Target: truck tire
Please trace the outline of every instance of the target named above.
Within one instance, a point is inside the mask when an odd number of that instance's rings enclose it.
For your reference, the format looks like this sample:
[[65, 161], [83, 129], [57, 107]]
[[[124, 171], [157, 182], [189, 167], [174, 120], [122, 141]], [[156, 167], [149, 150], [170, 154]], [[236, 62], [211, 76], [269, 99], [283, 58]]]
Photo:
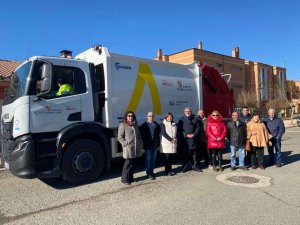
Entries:
[[105, 157], [104, 152], [101, 146], [95, 141], [88, 139], [79, 139], [70, 144], [71, 145], [67, 148], [62, 161], [62, 175], [63, 179], [71, 183], [76, 184], [87, 183], [93, 181], [99, 177], [103, 170], [105, 161]]
[[0, 151], [0, 168], [4, 168], [4, 160], [2, 155]]
[[[3, 154], [2, 149], [2, 144], [0, 140], [0, 168], [4, 168], [4, 158], [2, 154]], [[0, 134], [0, 138], [2, 138], [1, 135], [1, 131]]]

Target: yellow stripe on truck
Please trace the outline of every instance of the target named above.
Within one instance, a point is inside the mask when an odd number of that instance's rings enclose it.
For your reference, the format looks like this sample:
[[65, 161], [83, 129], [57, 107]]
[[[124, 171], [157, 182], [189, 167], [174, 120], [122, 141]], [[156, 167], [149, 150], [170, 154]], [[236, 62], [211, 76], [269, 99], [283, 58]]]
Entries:
[[148, 84], [152, 100], [154, 114], [162, 114], [162, 109], [161, 105], [159, 92], [153, 75], [148, 64], [144, 63], [140, 63], [134, 88], [131, 97], [130, 101], [128, 105], [127, 110], [130, 110], [136, 112], [138, 106], [142, 96], [146, 81]]

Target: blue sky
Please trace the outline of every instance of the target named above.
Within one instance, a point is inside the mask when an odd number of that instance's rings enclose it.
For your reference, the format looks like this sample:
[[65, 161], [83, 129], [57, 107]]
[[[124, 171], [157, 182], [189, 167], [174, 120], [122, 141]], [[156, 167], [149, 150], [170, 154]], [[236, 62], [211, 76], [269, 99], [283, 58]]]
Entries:
[[197, 46], [198, 42], [202, 41], [204, 50], [230, 55], [233, 47], [239, 46], [241, 58], [279, 66], [286, 66], [288, 79], [300, 80], [300, 15], [299, 11], [300, 5], [296, 0], [285, 1], [273, 0], [234, 0], [228, 1], [217, 0], [213, 1], [191, 0], [125, 0], [87, 0], [83, 1], [75, 0], [55, 0], [47, 1], [27, 0], [0, 0], [0, 59], [8, 59], [22, 61], [29, 56], [38, 55], [57, 55], [61, 49], [70, 49], [76, 55], [97, 43], [107, 47], [113, 52], [149, 58], [154, 58], [158, 48], [162, 48], [164, 54], [170, 54]]

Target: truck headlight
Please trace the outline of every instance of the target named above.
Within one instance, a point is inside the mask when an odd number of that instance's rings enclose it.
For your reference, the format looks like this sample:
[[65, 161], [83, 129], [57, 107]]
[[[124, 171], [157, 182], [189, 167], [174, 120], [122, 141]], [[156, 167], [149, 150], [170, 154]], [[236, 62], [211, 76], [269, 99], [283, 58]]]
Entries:
[[26, 148], [29, 142], [30, 141], [22, 141], [18, 143], [14, 148], [12, 152], [12, 154], [16, 153], [21, 150]]

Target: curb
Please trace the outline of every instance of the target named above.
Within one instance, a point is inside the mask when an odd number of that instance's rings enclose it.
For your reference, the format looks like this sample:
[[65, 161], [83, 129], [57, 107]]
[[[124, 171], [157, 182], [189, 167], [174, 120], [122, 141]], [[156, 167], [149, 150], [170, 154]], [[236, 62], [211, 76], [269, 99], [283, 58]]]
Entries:
[[297, 127], [297, 125], [288, 125], [290, 126], [285, 126], [286, 129]]

